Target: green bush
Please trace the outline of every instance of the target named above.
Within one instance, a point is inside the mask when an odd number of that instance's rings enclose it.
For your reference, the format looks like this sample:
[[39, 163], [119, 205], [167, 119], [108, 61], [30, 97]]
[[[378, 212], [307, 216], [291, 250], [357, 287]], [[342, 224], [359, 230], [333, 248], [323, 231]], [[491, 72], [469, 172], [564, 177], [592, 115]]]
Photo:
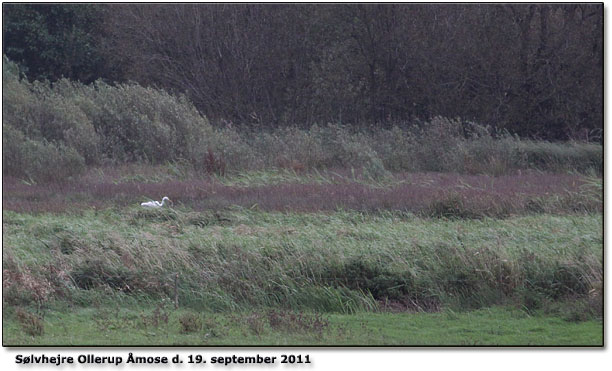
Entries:
[[76, 150], [60, 143], [56, 144], [48, 142], [44, 139], [40, 141], [32, 140], [27, 138], [19, 131], [3, 123], [3, 173], [21, 177], [32, 180], [55, 181], [60, 181], [65, 180], [71, 176], [81, 173], [85, 168], [85, 159], [77, 153]]
[[575, 142], [561, 143], [556, 143], [524, 140], [517, 143], [516, 147], [517, 157], [521, 158], [521, 166], [525, 168], [533, 168], [543, 170], [561, 171], [568, 169], [583, 172], [594, 171], [600, 174], [603, 170], [603, 147], [599, 145]]
[[[87, 85], [63, 79], [53, 83], [36, 81], [31, 83], [24, 79], [17, 65], [5, 59], [3, 71], [3, 128], [10, 128], [4, 136], [5, 142], [18, 138], [18, 143], [27, 147], [20, 151], [16, 148], [11, 149], [12, 157], [26, 156], [26, 161], [45, 162], [42, 155], [54, 150], [70, 160], [80, 157], [89, 165], [96, 165], [108, 161], [115, 163], [132, 162], [142, 162], [156, 164], [185, 160], [197, 167], [202, 167], [210, 149], [225, 156], [235, 159], [226, 149], [236, 148], [229, 145], [233, 138], [227, 138], [214, 131], [208, 122], [184, 96], [174, 96], [164, 91], [132, 84], [112, 86], [103, 82]], [[36, 167], [20, 171], [21, 161], [10, 167], [4, 173], [21, 176], [26, 172], [33, 178], [48, 178], [47, 174], [38, 174]], [[33, 143], [40, 143], [41, 149], [36, 149]], [[51, 159], [56, 159], [57, 155], [51, 154]], [[237, 151], [244, 157], [250, 156]], [[248, 147], [239, 143], [241, 148]]]
[[96, 129], [103, 136], [103, 152], [110, 159], [120, 162], [136, 162], [159, 163], [181, 159], [195, 161], [202, 141], [206, 139], [206, 130], [210, 133], [211, 129], [206, 118], [200, 115], [184, 97], [175, 97], [163, 91], [134, 84], [112, 86], [101, 82], [87, 88], [85, 96], [93, 103], [84, 106]]
[[[58, 94], [59, 89], [44, 82], [29, 83], [24, 79], [20, 80], [19, 75], [11, 64], [7, 62], [7, 66], [3, 70], [3, 122], [9, 126], [22, 132], [29, 139], [41, 142], [50, 142], [59, 147], [64, 146], [74, 149], [85, 160], [88, 165], [98, 164], [100, 156], [99, 149], [100, 139], [89, 117], [80, 108], [77, 103], [78, 99], [68, 99]], [[62, 84], [75, 85], [63, 79]]]
[[[265, 131], [228, 125], [214, 128], [185, 96], [175, 96], [164, 91], [131, 83], [112, 85], [99, 81], [90, 86], [64, 79], [53, 82], [27, 82], [17, 65], [5, 59], [3, 65], [3, 127], [7, 129], [3, 139], [12, 148], [2, 152], [11, 158], [4, 174], [37, 178], [62, 178], [82, 170], [82, 162], [88, 166], [109, 163], [138, 162], [152, 164], [177, 163], [188, 164], [198, 172], [212, 174], [277, 167], [296, 170], [340, 168], [362, 168], [364, 176], [374, 179], [386, 178], [388, 171], [434, 171], [500, 175], [519, 169], [536, 169], [548, 171], [574, 171], [600, 174], [603, 170], [603, 147], [598, 144], [570, 142], [556, 143], [523, 140], [505, 133], [494, 132], [490, 127], [458, 119], [435, 117], [427, 121], [417, 121], [390, 128], [358, 129], [338, 124], [314, 125], [308, 129], [289, 127]], [[56, 169], [60, 166], [75, 166], [67, 170]]]

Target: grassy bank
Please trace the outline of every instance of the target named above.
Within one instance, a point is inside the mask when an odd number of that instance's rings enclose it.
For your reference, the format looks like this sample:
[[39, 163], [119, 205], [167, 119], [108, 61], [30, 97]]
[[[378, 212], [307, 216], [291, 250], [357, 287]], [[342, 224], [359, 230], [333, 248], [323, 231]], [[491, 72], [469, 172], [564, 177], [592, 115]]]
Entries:
[[[322, 214], [273, 213], [244, 210], [204, 213], [170, 210], [109, 209], [75, 214], [50, 214], [32, 215], [3, 212], [4, 301], [11, 305], [44, 306], [56, 300], [87, 306], [96, 303], [174, 298], [174, 274], [179, 271], [178, 296], [181, 307], [212, 311], [241, 310], [270, 307], [327, 312], [352, 313], [364, 310], [374, 311], [386, 308], [419, 311], [436, 311], [442, 308], [467, 309], [508, 302], [534, 310], [550, 301], [571, 297], [588, 300], [602, 290], [602, 215], [537, 215], [504, 219], [456, 220], [415, 218], [409, 214], [370, 215], [353, 212]], [[596, 299], [588, 307], [596, 313], [598, 306]]]

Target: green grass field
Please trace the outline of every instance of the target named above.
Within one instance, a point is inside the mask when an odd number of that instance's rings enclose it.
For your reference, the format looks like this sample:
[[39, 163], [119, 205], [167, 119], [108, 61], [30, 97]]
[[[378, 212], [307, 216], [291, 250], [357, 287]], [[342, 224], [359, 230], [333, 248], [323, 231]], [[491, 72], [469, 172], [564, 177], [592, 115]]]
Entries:
[[[568, 346], [577, 345], [600, 346], [603, 341], [602, 321], [569, 322], [558, 316], [529, 315], [524, 311], [507, 307], [495, 307], [466, 312], [445, 311], [438, 313], [384, 313], [328, 314], [320, 317], [321, 327], [292, 325], [272, 327], [269, 322], [270, 314], [265, 312], [223, 314], [203, 312], [197, 315], [201, 322], [200, 328], [185, 332], [179, 320], [186, 312], [181, 310], [169, 313], [167, 322], [151, 323], [154, 310], [143, 306], [131, 308], [80, 308], [73, 310], [49, 312], [45, 319], [45, 330], [43, 335], [33, 337], [23, 332], [18, 323], [9, 320], [5, 327], [3, 343], [10, 346], [41, 345], [68, 346], [73, 345], [202, 345], [206, 346], [221, 345], [358, 345], [451, 346], [455, 345], [474, 346], [483, 345]], [[304, 314], [306, 321], [315, 317], [311, 314]]]

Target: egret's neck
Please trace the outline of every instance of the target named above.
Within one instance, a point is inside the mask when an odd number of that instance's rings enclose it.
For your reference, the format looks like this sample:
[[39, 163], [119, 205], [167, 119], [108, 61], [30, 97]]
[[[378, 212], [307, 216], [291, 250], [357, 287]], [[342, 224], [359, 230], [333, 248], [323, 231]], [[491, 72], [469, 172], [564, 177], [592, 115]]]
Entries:
[[166, 200], [167, 199], [163, 199], [162, 202], [161, 206], [165, 206]]

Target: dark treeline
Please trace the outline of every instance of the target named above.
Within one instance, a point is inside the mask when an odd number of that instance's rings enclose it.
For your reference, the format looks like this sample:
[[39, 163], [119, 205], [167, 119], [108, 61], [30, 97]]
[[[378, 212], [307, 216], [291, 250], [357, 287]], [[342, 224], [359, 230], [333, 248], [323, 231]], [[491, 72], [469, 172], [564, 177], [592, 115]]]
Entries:
[[387, 125], [437, 116], [460, 117], [532, 138], [598, 140], [603, 123], [603, 4], [441, 4], [344, 4], [338, 5], [288, 4], [179, 4], [58, 5], [3, 4], [3, 53], [24, 67], [28, 78], [56, 80], [62, 76], [88, 83], [101, 78], [111, 82], [132, 81], [186, 94], [213, 123], [231, 122], [260, 127], [272, 127], [332, 122], [353, 125]]

